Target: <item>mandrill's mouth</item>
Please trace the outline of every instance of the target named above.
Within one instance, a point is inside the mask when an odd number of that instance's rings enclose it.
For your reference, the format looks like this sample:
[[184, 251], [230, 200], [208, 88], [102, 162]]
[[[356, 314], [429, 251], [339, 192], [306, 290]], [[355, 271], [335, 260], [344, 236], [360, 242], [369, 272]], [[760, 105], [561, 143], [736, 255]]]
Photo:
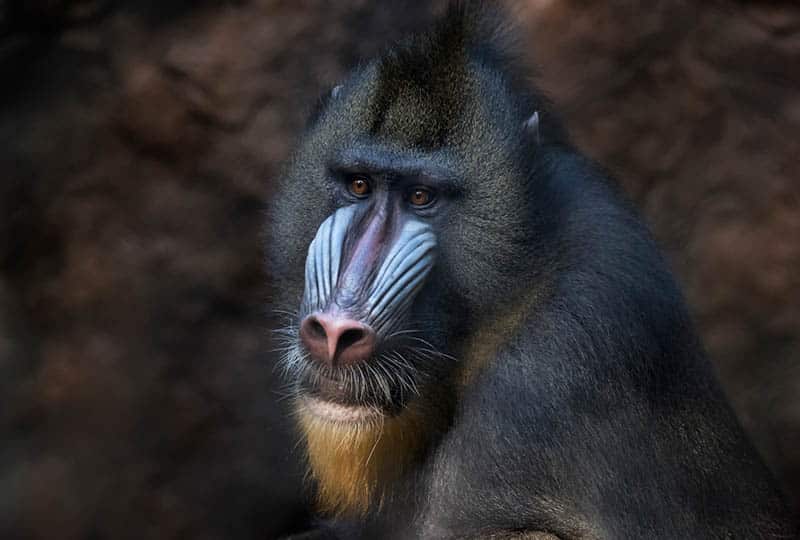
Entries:
[[328, 369], [321, 369], [312, 366], [306, 374], [299, 381], [299, 387], [300, 393], [318, 400], [339, 404], [345, 406], [366, 406], [364, 391], [359, 389], [356, 376], [345, 373], [338, 374]]
[[[335, 412], [351, 411], [341, 417], [354, 417], [353, 410], [362, 410], [356, 416], [377, 415], [391, 416], [398, 414], [418, 393], [418, 381], [421, 375], [414, 365], [421, 358], [421, 352], [413, 348], [407, 348], [376, 351], [371, 358], [357, 363], [332, 366], [311, 359], [302, 345], [297, 344], [293, 373], [296, 393], [301, 400], [331, 405], [331, 410], [319, 417], [336, 418]], [[311, 407], [308, 412], [314, 413], [322, 409]], [[425, 355], [430, 362], [431, 354]]]

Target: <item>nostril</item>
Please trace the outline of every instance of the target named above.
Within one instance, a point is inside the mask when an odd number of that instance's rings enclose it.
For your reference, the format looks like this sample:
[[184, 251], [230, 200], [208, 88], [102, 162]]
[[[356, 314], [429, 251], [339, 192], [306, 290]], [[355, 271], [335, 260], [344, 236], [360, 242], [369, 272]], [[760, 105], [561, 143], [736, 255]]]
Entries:
[[327, 335], [323, 326], [316, 318], [311, 318], [307, 324], [307, 330], [311, 333], [313, 337], [325, 339]]
[[337, 348], [341, 350], [351, 346], [359, 341], [364, 338], [365, 334], [364, 330], [360, 329], [347, 329], [340, 335]]
[[318, 320], [317, 316], [309, 316], [302, 321], [299, 333], [301, 341], [311, 356], [321, 361], [329, 361], [328, 342], [328, 334], [322, 321]]
[[334, 357], [338, 363], [346, 364], [353, 364], [368, 360], [372, 355], [374, 351], [375, 339], [375, 335], [371, 328], [362, 324], [352, 325], [348, 328], [344, 328], [339, 335], [336, 345]]

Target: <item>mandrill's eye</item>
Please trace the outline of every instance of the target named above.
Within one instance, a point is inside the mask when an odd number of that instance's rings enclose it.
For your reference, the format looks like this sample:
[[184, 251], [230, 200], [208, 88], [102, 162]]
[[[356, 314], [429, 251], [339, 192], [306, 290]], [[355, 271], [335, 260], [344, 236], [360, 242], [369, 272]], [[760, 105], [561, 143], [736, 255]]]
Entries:
[[359, 198], [365, 198], [371, 191], [371, 185], [368, 177], [363, 175], [354, 175], [348, 179], [348, 188], [351, 194]]
[[425, 207], [431, 204], [435, 200], [434, 192], [426, 187], [417, 186], [410, 189], [408, 193], [407, 198], [410, 204], [416, 207]]

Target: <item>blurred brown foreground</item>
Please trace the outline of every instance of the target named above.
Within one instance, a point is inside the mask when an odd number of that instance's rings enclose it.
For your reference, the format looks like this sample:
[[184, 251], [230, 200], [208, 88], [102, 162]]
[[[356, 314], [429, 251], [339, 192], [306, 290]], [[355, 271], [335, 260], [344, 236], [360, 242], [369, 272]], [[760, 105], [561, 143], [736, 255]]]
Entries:
[[[302, 1], [0, 0], [0, 534], [0, 538], [84, 539], [271, 538], [308, 523], [300, 488], [303, 478], [268, 338], [268, 271], [262, 261], [260, 228], [273, 181], [317, 95], [359, 61], [408, 30], [422, 28], [440, 2]], [[584, 2], [576, 0], [511, 0], [541, 68], [539, 81], [562, 111], [578, 145], [613, 171], [652, 225], [680, 277], [711, 356], [739, 415], [773, 470], [800, 508], [800, 4], [793, 2]]]

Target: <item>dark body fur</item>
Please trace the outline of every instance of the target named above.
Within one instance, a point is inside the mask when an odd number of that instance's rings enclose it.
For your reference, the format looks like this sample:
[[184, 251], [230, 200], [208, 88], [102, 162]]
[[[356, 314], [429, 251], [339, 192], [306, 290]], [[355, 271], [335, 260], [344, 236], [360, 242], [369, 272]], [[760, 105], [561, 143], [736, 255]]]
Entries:
[[[681, 295], [645, 225], [603, 171], [581, 156], [568, 142], [561, 127], [540, 96], [531, 91], [482, 13], [456, 6], [432, 34], [414, 39], [356, 71], [337, 94], [322, 104], [284, 177], [272, 214], [270, 263], [286, 306], [296, 304], [303, 291], [302, 271], [306, 250], [321, 221], [343, 203], [330, 187], [331, 177], [348, 168], [418, 169], [445, 177], [452, 192], [447, 208], [431, 218], [442, 248], [435, 269], [413, 310], [413, 320], [423, 321], [427, 340], [459, 361], [417, 367], [425, 376], [420, 401], [429, 418], [429, 438], [406, 472], [389, 486], [382, 501], [362, 516], [341, 515], [324, 525], [329, 534], [343, 538], [424, 538], [521, 537], [527, 531], [542, 531], [564, 538], [794, 538], [796, 533], [782, 498], [728, 406], [694, 332]], [[523, 126], [534, 110], [540, 114], [538, 137]]]

